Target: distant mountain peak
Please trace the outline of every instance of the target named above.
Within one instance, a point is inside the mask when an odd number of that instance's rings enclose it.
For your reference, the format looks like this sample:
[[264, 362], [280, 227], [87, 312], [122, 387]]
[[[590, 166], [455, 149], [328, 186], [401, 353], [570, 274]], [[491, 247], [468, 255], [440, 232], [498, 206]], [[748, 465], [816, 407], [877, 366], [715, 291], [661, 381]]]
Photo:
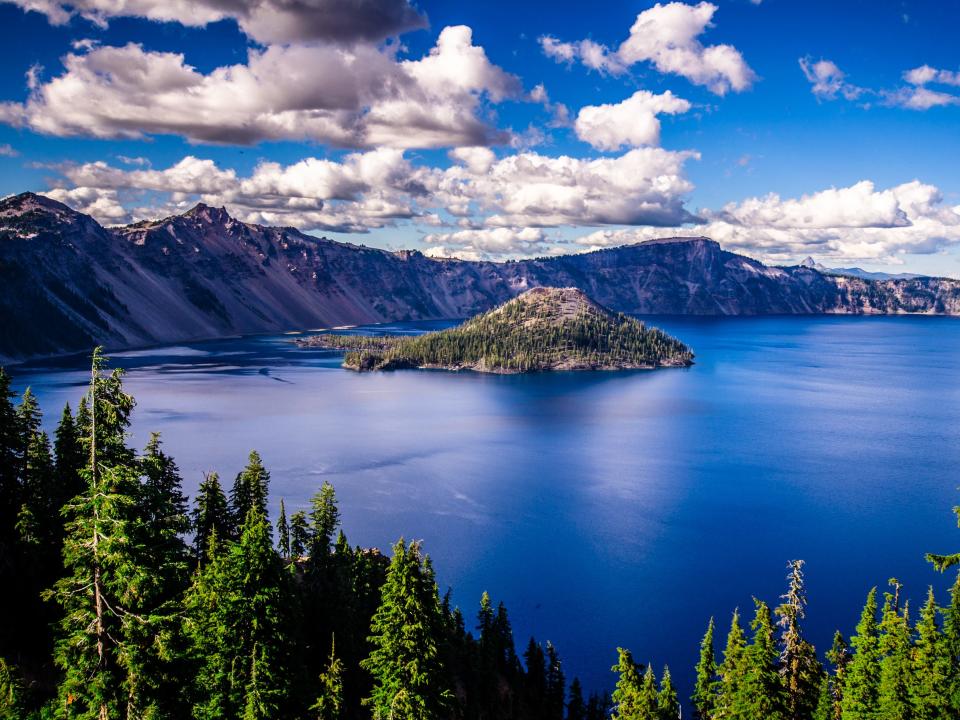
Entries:
[[198, 220], [206, 224], [215, 225], [224, 225], [234, 220], [224, 207], [214, 207], [200, 202], [181, 216]]
[[80, 214], [66, 205], [49, 197], [33, 192], [26, 192], [8, 197], [0, 200], [0, 215], [7, 216], [20, 215], [35, 210], [51, 211], [59, 214], [75, 216]]

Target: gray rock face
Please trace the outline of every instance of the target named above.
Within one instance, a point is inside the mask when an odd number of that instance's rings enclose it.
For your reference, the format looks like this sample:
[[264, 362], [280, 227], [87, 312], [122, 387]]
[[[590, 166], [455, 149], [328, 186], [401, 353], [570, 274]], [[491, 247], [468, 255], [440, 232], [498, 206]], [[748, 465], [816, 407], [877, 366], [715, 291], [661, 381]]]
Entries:
[[903, 313], [960, 314], [960, 281], [932, 278], [878, 281], [826, 275], [810, 267], [772, 267], [727, 251], [708, 238], [672, 238], [584, 254], [502, 263], [431, 259], [416, 251], [391, 252], [309, 236], [291, 228], [270, 228], [238, 222], [221, 209], [200, 205], [183, 215], [111, 229], [48, 198], [28, 193], [0, 201], [0, 360], [7, 361], [89, 349], [97, 343], [112, 349], [238, 334], [405, 320], [468, 317], [489, 309], [535, 286], [577, 287], [607, 308], [630, 313], [716, 315], [806, 313]]

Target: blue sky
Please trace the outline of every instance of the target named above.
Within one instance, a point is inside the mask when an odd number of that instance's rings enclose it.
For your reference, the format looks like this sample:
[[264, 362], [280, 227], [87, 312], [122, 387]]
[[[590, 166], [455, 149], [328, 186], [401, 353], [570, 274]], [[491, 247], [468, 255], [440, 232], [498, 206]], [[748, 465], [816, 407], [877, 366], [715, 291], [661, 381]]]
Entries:
[[296, 226], [311, 233], [389, 248], [415, 247], [436, 255], [499, 258], [581, 251], [669, 234], [709, 234], [731, 249], [772, 262], [794, 262], [810, 254], [826, 264], [916, 271], [960, 277], [960, 132], [960, 52], [955, 43], [960, 7], [944, 2], [811, 2], [720, 0], [710, 3], [463, 3], [396, 0], [296, 0], [277, 16], [277, 0], [129, 0], [121, 13], [107, 0], [0, 0], [0, 195], [38, 189], [112, 224], [179, 212], [199, 200], [222, 205], [245, 221]]

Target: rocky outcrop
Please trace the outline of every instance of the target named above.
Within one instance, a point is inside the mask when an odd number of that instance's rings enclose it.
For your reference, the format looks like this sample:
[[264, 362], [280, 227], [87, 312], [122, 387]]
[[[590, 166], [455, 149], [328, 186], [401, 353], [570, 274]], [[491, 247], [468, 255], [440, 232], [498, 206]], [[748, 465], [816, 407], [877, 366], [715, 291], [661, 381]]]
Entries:
[[46, 197], [28, 193], [0, 201], [0, 361], [85, 350], [99, 343], [113, 349], [239, 334], [417, 319], [467, 317], [487, 310], [535, 286], [577, 287], [608, 309], [630, 313], [719, 315], [785, 313], [925, 313], [960, 314], [960, 281], [932, 278], [879, 281], [825, 275], [807, 267], [774, 268], [725, 250], [708, 238], [672, 238], [584, 254], [503, 263], [432, 259], [414, 251], [392, 252], [310, 236], [291, 228], [265, 227], [238, 222], [224, 210], [201, 205], [182, 215], [111, 229]]

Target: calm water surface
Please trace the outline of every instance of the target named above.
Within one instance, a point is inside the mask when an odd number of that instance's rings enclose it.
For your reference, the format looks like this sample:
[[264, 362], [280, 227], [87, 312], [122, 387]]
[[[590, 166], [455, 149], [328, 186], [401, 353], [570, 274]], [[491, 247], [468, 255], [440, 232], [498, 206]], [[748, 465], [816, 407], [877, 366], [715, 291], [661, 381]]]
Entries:
[[[360, 375], [340, 369], [335, 352], [298, 350], [286, 336], [237, 339], [114, 354], [112, 362], [129, 370], [127, 386], [137, 396], [133, 441], [142, 447], [150, 430], [160, 430], [192, 493], [206, 470], [218, 470], [228, 484], [255, 447], [272, 471], [273, 510], [283, 496], [289, 513], [302, 506], [325, 478], [336, 485], [348, 538], [355, 544], [386, 546], [400, 536], [423, 539], [440, 577], [470, 618], [484, 589], [508, 605], [520, 649], [532, 633], [559, 646], [568, 676], [580, 675], [589, 689], [610, 686], [617, 644], [632, 648], [639, 661], [668, 664], [688, 692], [700, 637], [711, 614], [719, 617], [721, 639], [735, 605], [752, 614], [752, 594], [774, 603], [782, 591], [787, 559], [806, 559], [810, 604], [807, 629], [822, 652], [836, 627], [852, 631], [868, 588], [897, 575], [917, 603], [930, 583], [944, 591], [948, 584], [923, 562], [923, 552], [957, 550], [960, 540], [950, 509], [960, 495], [960, 318], [792, 318], [650, 319], [690, 344], [698, 354], [695, 367], [651, 372], [494, 376], [411, 371]], [[52, 423], [67, 400], [75, 407], [86, 380], [85, 360], [76, 358], [13, 368], [17, 387], [33, 386]], [[390, 332], [418, 332], [448, 323], [389, 325]]]

